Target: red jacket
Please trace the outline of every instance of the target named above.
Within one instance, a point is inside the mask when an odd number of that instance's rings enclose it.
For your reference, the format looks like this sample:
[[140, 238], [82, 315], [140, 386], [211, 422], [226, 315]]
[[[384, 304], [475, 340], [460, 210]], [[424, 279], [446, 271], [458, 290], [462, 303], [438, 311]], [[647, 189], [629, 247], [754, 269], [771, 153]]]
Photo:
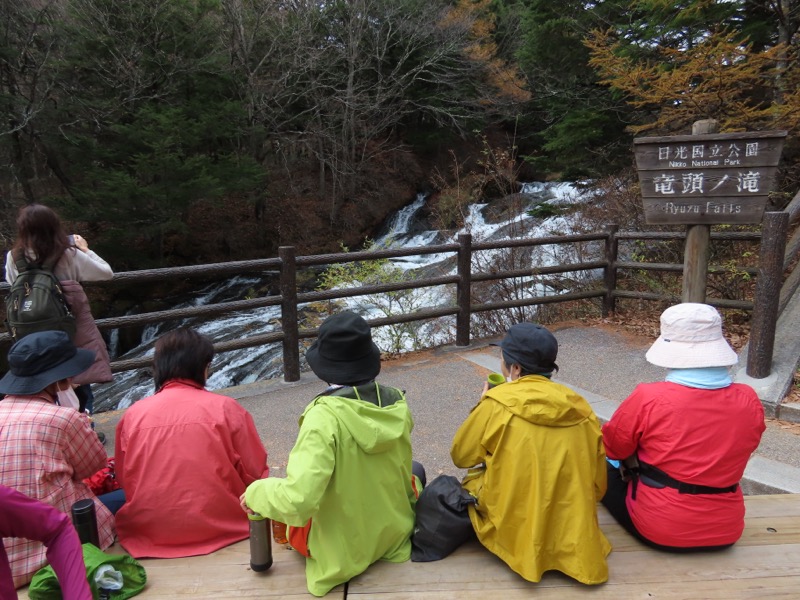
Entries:
[[[716, 487], [727, 487], [739, 482], [751, 455], [757, 447], [765, 428], [763, 407], [753, 389], [743, 384], [733, 384], [717, 390], [699, 389], [669, 382], [640, 384], [603, 427], [603, 438], [608, 458], [622, 460], [638, 452], [638, 459], [662, 470], [675, 479], [686, 483]], [[712, 546], [730, 544], [738, 540], [744, 528], [744, 504], [741, 488], [733, 493], [690, 495], [668, 487], [658, 489], [639, 483], [634, 501], [629, 486], [627, 504], [634, 525], [643, 536], [658, 544], [676, 547]]]
[[182, 380], [170, 380], [155, 395], [137, 402], [127, 410], [117, 426], [115, 455], [117, 476], [126, 496], [126, 502], [116, 514], [117, 532], [121, 544], [134, 557], [171, 558], [207, 554], [249, 536], [249, 521], [239, 505], [239, 497], [251, 482], [268, 476], [267, 455], [250, 414], [234, 399], [209, 392], [193, 382]]

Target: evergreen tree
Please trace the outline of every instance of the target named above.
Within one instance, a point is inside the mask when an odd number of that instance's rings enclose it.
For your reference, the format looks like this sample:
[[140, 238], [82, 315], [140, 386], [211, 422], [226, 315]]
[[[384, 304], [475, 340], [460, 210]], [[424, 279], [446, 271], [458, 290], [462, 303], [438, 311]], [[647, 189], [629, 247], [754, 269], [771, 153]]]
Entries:
[[[640, 0], [634, 4], [642, 12], [629, 26], [596, 29], [587, 41], [592, 63], [604, 83], [622, 93], [639, 117], [630, 130], [658, 135], [688, 133], [693, 122], [700, 119], [714, 119], [720, 122], [722, 131], [789, 129], [785, 158], [788, 165], [784, 176], [797, 182], [795, 148], [800, 122], [800, 70], [797, 59], [797, 33], [800, 22], [800, 0], [786, 0], [782, 2], [689, 0], [677, 4], [660, 0]], [[796, 183], [789, 183], [788, 188], [796, 189]]]
[[71, 43], [64, 50], [60, 76], [64, 97], [58, 134], [67, 137], [62, 149], [74, 173], [70, 197], [59, 200], [66, 213], [105, 225], [107, 243], [114, 245], [117, 262], [126, 264], [120, 249], [152, 248], [149, 260], [163, 260], [165, 235], [183, 232], [188, 210], [199, 200], [218, 199], [232, 193], [255, 191], [263, 177], [260, 167], [239, 144], [247, 125], [244, 112], [235, 98], [219, 33], [220, 7], [214, 0], [131, 0], [122, 4], [111, 0], [73, 0], [64, 26]]
[[[775, 27], [776, 19], [769, 24], [763, 13], [766, 6], [747, 2], [719, 2], [700, 0], [685, 3], [679, 7], [661, 0], [642, 0], [636, 4], [647, 11], [637, 22], [648, 25], [637, 27], [638, 35], [633, 35], [631, 28], [596, 30], [586, 43], [592, 54], [591, 62], [606, 83], [625, 94], [631, 105], [640, 110], [640, 121], [631, 129], [661, 133], [685, 133], [693, 121], [704, 118], [718, 119], [724, 131], [771, 128], [796, 129], [799, 118], [797, 88], [798, 74], [797, 61], [790, 59], [797, 54], [797, 48], [781, 41], [783, 25]], [[665, 23], [659, 29], [652, 25], [660, 19]]]
[[506, 0], [503, 4], [503, 20], [507, 27], [516, 20], [515, 30], [518, 41], [515, 55], [526, 77], [533, 97], [527, 117], [521, 124], [536, 132], [535, 148], [529, 159], [542, 173], [556, 172], [567, 178], [599, 175], [613, 171], [628, 159], [625, 150], [631, 140], [625, 133], [625, 126], [631, 111], [623, 102], [600, 83], [594, 70], [589, 64], [589, 53], [582, 41], [593, 28], [628, 17], [628, 3], [615, 1], [590, 3], [572, 0], [556, 3], [545, 0]]
[[1, 200], [9, 208], [20, 200], [30, 203], [40, 200], [48, 189], [40, 183], [49, 171], [55, 174], [63, 185], [69, 187], [69, 182], [55, 151], [42, 137], [52, 122], [58, 97], [56, 66], [63, 41], [59, 35], [57, 25], [63, 17], [61, 4], [55, 3], [41, 3], [30, 0], [0, 0], [0, 14], [3, 18], [0, 30], [0, 176], [5, 184]]

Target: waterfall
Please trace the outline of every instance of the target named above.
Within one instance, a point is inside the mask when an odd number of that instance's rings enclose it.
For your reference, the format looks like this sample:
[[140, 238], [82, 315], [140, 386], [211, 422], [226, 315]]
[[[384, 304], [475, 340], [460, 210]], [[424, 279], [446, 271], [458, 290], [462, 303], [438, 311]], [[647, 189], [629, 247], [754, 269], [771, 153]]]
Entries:
[[[456, 242], [460, 233], [471, 232], [475, 242], [523, 236], [536, 237], [572, 233], [571, 217], [557, 216], [541, 219], [531, 216], [527, 211], [542, 203], [562, 205], [580, 202], [580, 195], [570, 183], [525, 183], [506, 210], [492, 213], [494, 204], [470, 204], [461, 230], [447, 232], [425, 229], [417, 217], [428, 200], [427, 195], [421, 194], [390, 218], [375, 241], [375, 248], [415, 247]], [[280, 326], [280, 308], [273, 306], [215, 317], [211, 320], [187, 319], [147, 326], [141, 344], [120, 358], [152, 357], [154, 343], [164, 332], [182, 325], [190, 325], [216, 343], [274, 331]], [[281, 376], [282, 369], [282, 350], [280, 342], [270, 345], [233, 351], [215, 356], [207, 385], [208, 389], [218, 389]], [[154, 392], [152, 377], [149, 368], [116, 374], [113, 382], [95, 386], [95, 409], [99, 411], [125, 407]], [[219, 283], [210, 284], [196, 291], [192, 298], [174, 299], [173, 308], [203, 305], [208, 303], [242, 299], [267, 283], [267, 279], [254, 276], [236, 276]], [[455, 257], [451, 253], [397, 258], [390, 263], [411, 275], [415, 270], [422, 274], [435, 271], [441, 274], [455, 273]], [[413, 324], [420, 337], [434, 345], [446, 344], [452, 340], [454, 321], [447, 318], [428, 323]], [[537, 267], [576, 261], [573, 249], [545, 246], [537, 249], [535, 259]], [[414, 301], [421, 306], [439, 306], [450, 301], [451, 293], [443, 287], [416, 289]], [[358, 298], [343, 299], [346, 306], [369, 318], [383, 316], [380, 307]], [[396, 334], [383, 327], [374, 329], [375, 342], [384, 350], [389, 346], [389, 336]], [[476, 271], [499, 255], [501, 251], [485, 251], [474, 257]], [[520, 278], [520, 285], [534, 285], [537, 294], [549, 291], [531, 278]], [[118, 332], [111, 332], [112, 343], [118, 339]], [[410, 340], [404, 350], [414, 349]]]
[[375, 248], [391, 247], [400, 240], [406, 239], [414, 223], [414, 218], [425, 204], [427, 199], [427, 194], [423, 193], [419, 193], [414, 201], [410, 204], [402, 208], [389, 218], [383, 232], [376, 237], [374, 244]]
[[[128, 359], [152, 357], [155, 342], [163, 333], [180, 326], [191, 326], [216, 343], [241, 338], [245, 331], [248, 336], [275, 331], [280, 315], [280, 307], [271, 306], [229, 314], [208, 320], [190, 318], [149, 325], [144, 330], [140, 344], [120, 358]], [[240, 349], [215, 356], [207, 384], [208, 389], [218, 389], [278, 376], [282, 369], [282, 358], [280, 344], [272, 344], [264, 347]], [[127, 407], [137, 400], [154, 393], [151, 369], [139, 369], [115, 374], [113, 382], [94, 386], [95, 394], [95, 410], [100, 411]], [[174, 300], [173, 308], [183, 308], [244, 298], [257, 288], [274, 279], [273, 275], [264, 277], [250, 276], [236, 276], [220, 283], [208, 284], [196, 292], [190, 299]]]

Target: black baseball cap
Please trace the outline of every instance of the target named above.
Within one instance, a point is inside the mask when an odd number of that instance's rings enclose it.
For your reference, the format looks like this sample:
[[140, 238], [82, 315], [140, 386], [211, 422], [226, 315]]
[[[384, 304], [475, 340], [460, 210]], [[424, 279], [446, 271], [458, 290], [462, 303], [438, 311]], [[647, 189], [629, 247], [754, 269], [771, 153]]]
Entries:
[[559, 369], [555, 362], [558, 352], [558, 343], [554, 335], [547, 329], [539, 325], [531, 323], [519, 323], [511, 327], [501, 342], [492, 345], [500, 346], [507, 367], [517, 363], [525, 374], [535, 374], [548, 375]]

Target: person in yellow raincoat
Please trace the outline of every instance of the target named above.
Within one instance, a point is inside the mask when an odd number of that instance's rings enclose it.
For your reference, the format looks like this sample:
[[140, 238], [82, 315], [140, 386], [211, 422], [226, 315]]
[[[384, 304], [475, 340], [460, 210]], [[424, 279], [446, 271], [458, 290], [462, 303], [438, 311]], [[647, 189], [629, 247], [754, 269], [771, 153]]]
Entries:
[[576, 392], [551, 380], [552, 373], [557, 370], [557, 340], [546, 328], [530, 323], [513, 325], [499, 345], [502, 351], [501, 366], [507, 382], [490, 389], [485, 385], [482, 398], [456, 433], [451, 450], [451, 457], [457, 467], [470, 469], [462, 484], [477, 500], [477, 504], [469, 507], [471, 521], [480, 542], [526, 580], [538, 582], [547, 570], [557, 570], [585, 584], [601, 584], [609, 578], [606, 557], [612, 548], [598, 525], [596, 506], [607, 490], [605, 455], [599, 423], [588, 402]]

